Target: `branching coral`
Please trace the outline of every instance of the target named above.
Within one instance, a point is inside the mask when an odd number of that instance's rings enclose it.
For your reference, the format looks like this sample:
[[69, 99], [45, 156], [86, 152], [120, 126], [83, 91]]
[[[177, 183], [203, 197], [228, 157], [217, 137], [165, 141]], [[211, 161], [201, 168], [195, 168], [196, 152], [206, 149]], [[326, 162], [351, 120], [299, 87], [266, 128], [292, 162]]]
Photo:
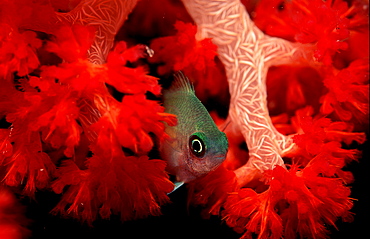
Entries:
[[305, 57], [306, 52], [303, 46], [278, 38], [270, 37], [261, 32], [254, 24], [240, 1], [183, 1], [197, 25], [199, 38], [211, 38], [218, 47], [218, 54], [225, 67], [228, 80], [231, 99], [229, 115], [234, 127], [239, 127], [248, 145], [250, 157], [248, 164], [236, 171], [241, 185], [245, 184], [252, 178], [246, 178], [246, 175], [251, 175], [257, 170], [261, 171], [272, 169], [277, 165], [284, 166], [281, 156], [293, 146], [291, 139], [279, 133], [273, 126], [268, 113], [266, 97], [266, 75], [269, 66], [276, 64], [284, 64]]

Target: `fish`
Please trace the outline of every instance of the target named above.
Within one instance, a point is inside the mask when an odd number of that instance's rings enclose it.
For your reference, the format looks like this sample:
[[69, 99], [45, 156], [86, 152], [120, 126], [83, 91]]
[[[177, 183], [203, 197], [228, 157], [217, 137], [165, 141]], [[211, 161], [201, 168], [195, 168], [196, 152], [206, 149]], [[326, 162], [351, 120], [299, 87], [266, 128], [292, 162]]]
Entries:
[[228, 147], [228, 140], [225, 133], [220, 131], [209, 114], [206, 108], [196, 96], [193, 86], [185, 75], [180, 71], [174, 74], [174, 80], [169, 88], [163, 90], [163, 104], [165, 112], [176, 115], [178, 122], [176, 126], [170, 126], [165, 123], [165, 131], [169, 137], [162, 142], [159, 147], [159, 151], [161, 158], [167, 162], [166, 172], [176, 177], [175, 190], [181, 185], [192, 181], [216, 169], [226, 158]]

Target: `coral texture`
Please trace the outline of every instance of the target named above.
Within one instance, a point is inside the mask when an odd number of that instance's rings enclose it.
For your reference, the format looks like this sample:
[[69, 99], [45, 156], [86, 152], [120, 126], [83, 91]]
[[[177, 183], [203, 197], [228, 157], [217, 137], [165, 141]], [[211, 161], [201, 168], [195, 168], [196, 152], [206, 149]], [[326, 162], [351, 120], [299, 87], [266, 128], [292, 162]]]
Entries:
[[[64, 193], [61, 200], [52, 212], [75, 217], [90, 223], [99, 215], [103, 218], [108, 218], [112, 213], [119, 214], [125, 220], [160, 214], [160, 205], [168, 201], [167, 193], [171, 191], [173, 186], [164, 170], [166, 163], [157, 159], [149, 159], [147, 155], [154, 143], [150, 134], [154, 134], [161, 140], [168, 136], [164, 134], [164, 121], [170, 125], [176, 124], [175, 116], [164, 113], [164, 108], [156, 101], [147, 99], [146, 92], [158, 95], [161, 89], [156, 78], [148, 76], [144, 66], [126, 67], [129, 62], [133, 63], [145, 56], [145, 47], [139, 46], [128, 48], [125, 42], [116, 43], [115, 49], [111, 50], [116, 32], [135, 4], [135, 1], [82, 1], [69, 13], [57, 13], [49, 3], [24, 0], [20, 3], [6, 1], [1, 3], [1, 36], [0, 40], [1, 92], [0, 114], [10, 126], [1, 130], [0, 138], [1, 154], [0, 166], [2, 185], [22, 189], [21, 194], [33, 197], [37, 190], [52, 190], [58, 194]], [[113, 98], [106, 85], [110, 86], [122, 94], [121, 99]], [[48, 20], [44, 25], [40, 25], [44, 18]], [[108, 15], [110, 21], [105, 20]]]
[[338, 219], [350, 223], [353, 219], [351, 185], [357, 178], [347, 168], [361, 157], [361, 146], [367, 139], [369, 108], [368, 2], [357, 0], [294, 0], [290, 1], [278, 0], [243, 1], [235, 0], [156, 0], [37, 0], [2, 0], [0, 6], [0, 237], [24, 238], [30, 235], [22, 209], [16, 201], [20, 198], [37, 198], [38, 193], [48, 191], [59, 196], [51, 211], [54, 215], [75, 218], [92, 225], [98, 218], [106, 219], [116, 215], [123, 221], [160, 215], [162, 206], [170, 201], [168, 194], [174, 188], [165, 169], [167, 164], [155, 154], [155, 145], [168, 137], [164, 132], [164, 125], [176, 125], [176, 116], [167, 114], [159, 101], [161, 89], [157, 75], [166, 86], [168, 76], [174, 71], [183, 71], [193, 82], [197, 95], [211, 112], [216, 123], [229, 137], [229, 151], [226, 161], [213, 172], [188, 184], [188, 202], [205, 208], [203, 216], [217, 215], [243, 238], [326, 238], [331, 228], [336, 228]]

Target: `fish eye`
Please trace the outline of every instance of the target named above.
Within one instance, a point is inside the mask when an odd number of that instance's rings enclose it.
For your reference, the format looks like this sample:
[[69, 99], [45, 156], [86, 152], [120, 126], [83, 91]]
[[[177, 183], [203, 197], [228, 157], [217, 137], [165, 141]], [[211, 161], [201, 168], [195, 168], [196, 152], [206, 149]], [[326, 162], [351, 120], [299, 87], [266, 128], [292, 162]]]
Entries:
[[206, 149], [203, 140], [201, 139], [197, 136], [196, 135], [192, 135], [189, 140], [189, 146], [191, 151], [195, 156], [199, 157], [203, 157], [205, 153]]

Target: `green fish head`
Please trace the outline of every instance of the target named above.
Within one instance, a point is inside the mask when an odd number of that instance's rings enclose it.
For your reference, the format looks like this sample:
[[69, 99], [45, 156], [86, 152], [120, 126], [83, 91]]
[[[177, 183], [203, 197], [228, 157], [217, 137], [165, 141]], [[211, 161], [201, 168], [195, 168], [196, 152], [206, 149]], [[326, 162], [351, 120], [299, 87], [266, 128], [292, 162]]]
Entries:
[[185, 137], [184, 135], [175, 139], [170, 139], [162, 144], [162, 156], [167, 162], [167, 171], [176, 176], [176, 181], [187, 183], [214, 170], [225, 160], [228, 148], [228, 142], [226, 136], [223, 132], [217, 131], [207, 135], [207, 132], [197, 131]]
[[188, 143], [184, 150], [186, 152], [186, 157], [182, 159], [186, 165], [185, 169], [189, 170], [185, 176], [190, 182], [190, 178], [194, 179], [198, 177], [202, 176], [214, 170], [225, 160], [227, 152], [228, 146], [228, 142], [225, 134], [217, 129], [217, 130], [213, 132], [201, 131], [195, 132], [188, 137]]

